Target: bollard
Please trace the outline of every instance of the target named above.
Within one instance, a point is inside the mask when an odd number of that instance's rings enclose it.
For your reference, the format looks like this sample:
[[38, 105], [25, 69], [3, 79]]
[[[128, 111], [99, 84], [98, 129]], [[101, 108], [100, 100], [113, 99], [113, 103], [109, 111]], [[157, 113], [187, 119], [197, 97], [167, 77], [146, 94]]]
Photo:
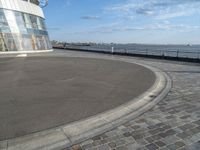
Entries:
[[114, 52], [114, 47], [112, 47], [112, 51], [111, 49], [112, 55]]

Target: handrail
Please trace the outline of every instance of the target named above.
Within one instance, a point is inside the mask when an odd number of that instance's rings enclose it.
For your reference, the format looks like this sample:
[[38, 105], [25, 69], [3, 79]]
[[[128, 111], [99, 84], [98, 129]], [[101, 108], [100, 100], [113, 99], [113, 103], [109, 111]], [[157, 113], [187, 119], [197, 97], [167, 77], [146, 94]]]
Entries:
[[121, 54], [134, 55], [154, 56], [159, 57], [169, 57], [181, 59], [181, 58], [198, 59], [200, 62], [200, 50], [198, 51], [193, 52], [177, 50], [154, 50], [144, 49], [140, 50], [136, 49], [121, 49], [109, 48], [111, 49], [105, 48], [100, 48], [76, 46], [68, 46], [64, 48], [71, 49], [69, 48], [73, 49], [89, 51], [93, 51], [102, 52], [117, 54], [117, 53]]

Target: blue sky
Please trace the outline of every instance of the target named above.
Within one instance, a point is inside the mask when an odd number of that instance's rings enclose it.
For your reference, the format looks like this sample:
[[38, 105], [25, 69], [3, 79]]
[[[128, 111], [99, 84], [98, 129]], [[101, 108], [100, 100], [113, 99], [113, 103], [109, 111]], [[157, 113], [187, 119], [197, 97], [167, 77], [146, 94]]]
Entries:
[[103, 42], [110, 43], [108, 42], [125, 43], [139, 43], [162, 44], [184, 44], [188, 43], [195, 44], [200, 44], [200, 0], [49, 0], [49, 5], [44, 10], [48, 29], [51, 40], [58, 40], [70, 42]]

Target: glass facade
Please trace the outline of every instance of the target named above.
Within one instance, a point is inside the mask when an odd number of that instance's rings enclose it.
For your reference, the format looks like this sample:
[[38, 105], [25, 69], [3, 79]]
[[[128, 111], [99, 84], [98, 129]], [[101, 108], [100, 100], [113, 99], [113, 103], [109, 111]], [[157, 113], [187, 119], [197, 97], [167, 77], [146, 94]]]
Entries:
[[42, 18], [34, 15], [16, 11], [4, 9], [0, 9], [0, 51], [9, 51], [40, 50], [46, 50], [51, 49], [51, 46], [47, 30], [46, 31], [45, 20]]

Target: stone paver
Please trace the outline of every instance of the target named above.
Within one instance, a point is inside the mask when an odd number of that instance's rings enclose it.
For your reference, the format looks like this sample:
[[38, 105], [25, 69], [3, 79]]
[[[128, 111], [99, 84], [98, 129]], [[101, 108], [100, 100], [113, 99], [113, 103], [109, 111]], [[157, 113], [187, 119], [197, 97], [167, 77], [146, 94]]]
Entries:
[[[184, 63], [169, 61], [148, 60], [128, 57], [115, 56], [120, 59], [126, 58], [133, 59], [137, 59], [138, 62], [146, 64], [159, 68], [169, 74], [169, 75], [173, 81], [173, 87], [167, 97], [164, 99], [151, 110], [147, 112], [139, 117], [124, 124], [112, 130], [93, 138], [76, 145], [77, 148], [67, 148], [65, 149], [82, 150], [98, 150], [102, 149], [109, 150], [154, 150], [158, 149], [163, 150], [173, 150], [177, 149], [182, 150], [200, 150], [200, 65], [194, 65], [190, 63]], [[89, 55], [88, 53], [82, 53], [82, 55]], [[95, 55], [97, 54], [90, 54]]]

